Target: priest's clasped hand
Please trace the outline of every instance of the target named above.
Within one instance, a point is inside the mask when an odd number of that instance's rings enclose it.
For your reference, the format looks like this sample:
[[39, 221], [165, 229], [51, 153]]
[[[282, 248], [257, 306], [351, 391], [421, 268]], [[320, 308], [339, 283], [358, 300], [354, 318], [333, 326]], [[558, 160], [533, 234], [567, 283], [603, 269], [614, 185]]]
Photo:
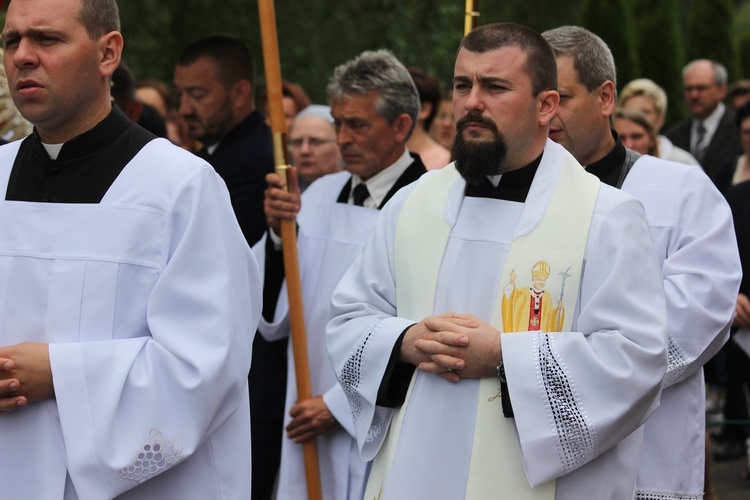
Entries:
[[407, 330], [402, 343], [401, 359], [413, 364], [422, 371], [438, 374], [449, 381], [457, 382], [462, 378], [482, 378], [497, 376], [497, 365], [502, 356], [502, 351], [499, 332], [487, 323], [470, 314], [461, 314], [447, 313], [426, 318]]
[[48, 344], [27, 342], [11, 346], [0, 347], [0, 415], [22, 408], [31, 402], [54, 398], [54, 390], [50, 365]]

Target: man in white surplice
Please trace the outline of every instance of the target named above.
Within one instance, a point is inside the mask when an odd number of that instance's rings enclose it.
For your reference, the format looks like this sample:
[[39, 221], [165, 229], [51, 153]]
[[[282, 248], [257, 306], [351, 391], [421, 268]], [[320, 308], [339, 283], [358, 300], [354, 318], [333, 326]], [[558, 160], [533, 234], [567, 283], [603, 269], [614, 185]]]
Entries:
[[[599, 183], [561, 147], [547, 140], [548, 125], [558, 109], [557, 74], [553, 51], [539, 34], [515, 24], [492, 24], [475, 29], [462, 40], [454, 70], [454, 107], [458, 130], [453, 151], [455, 162], [400, 191], [382, 211], [373, 236], [335, 290], [327, 333], [329, 356], [350, 403], [362, 458], [374, 460], [365, 498], [400, 499], [514, 498], [529, 499], [633, 498], [643, 422], [656, 409], [666, 362], [666, 306], [659, 270], [642, 205], [630, 196]], [[541, 261], [549, 274], [544, 287], [568, 312], [558, 316], [560, 332], [534, 331], [503, 332], [503, 288], [514, 271], [520, 276]], [[530, 286], [519, 278], [516, 286]]]
[[638, 476], [636, 498], [646, 500], [656, 497], [683, 500], [703, 499], [704, 480], [705, 392], [702, 366], [727, 342], [742, 273], [730, 208], [706, 174], [697, 166], [671, 162], [627, 150], [611, 130], [610, 119], [615, 106], [616, 72], [614, 59], [607, 44], [594, 33], [578, 26], [564, 26], [543, 33], [557, 55], [560, 94], [565, 96], [551, 125], [550, 137], [568, 149], [575, 158], [604, 183], [620, 188], [643, 202], [661, 269], [667, 301], [667, 316], [669, 328], [668, 368], [664, 378], [661, 405], [645, 425], [643, 450]]
[[246, 498], [250, 496], [250, 421], [247, 381], [254, 331], [261, 311], [258, 267], [235, 219], [226, 187], [209, 164], [132, 123], [110, 100], [110, 76], [120, 62], [123, 43], [115, 0], [22, 0], [10, 4], [3, 32], [4, 62], [15, 106], [35, 127], [33, 135], [0, 148], [0, 187], [6, 195], [0, 203], [0, 438], [4, 452], [0, 460], [1, 497], [16, 500]]
[[[305, 189], [297, 223], [299, 228], [298, 243], [312, 398], [300, 401], [296, 385], [294, 357], [289, 350], [285, 426], [277, 499], [292, 500], [308, 497], [301, 443], [313, 439], [317, 442], [323, 495], [330, 500], [361, 499], [368, 465], [359, 457], [347, 401], [328, 360], [325, 343], [325, 329], [329, 319], [330, 297], [338, 281], [372, 234], [380, 208], [400, 189], [420, 177], [426, 170], [419, 156], [408, 152], [406, 143], [415, 125], [420, 104], [417, 90], [407, 70], [391, 52], [381, 50], [365, 52], [335, 69], [327, 89], [336, 130], [336, 140], [344, 158], [346, 171], [321, 177]], [[281, 177], [269, 173], [265, 204], [268, 225], [278, 231], [280, 217], [294, 218], [300, 194], [281, 191]], [[282, 288], [273, 321], [262, 320], [258, 330], [269, 340], [287, 337], [290, 333], [286, 289]], [[269, 238], [253, 247], [265, 270], [264, 294], [269, 294], [276, 279], [272, 262], [280, 260], [280, 247], [271, 244], [275, 234], [272, 230]]]

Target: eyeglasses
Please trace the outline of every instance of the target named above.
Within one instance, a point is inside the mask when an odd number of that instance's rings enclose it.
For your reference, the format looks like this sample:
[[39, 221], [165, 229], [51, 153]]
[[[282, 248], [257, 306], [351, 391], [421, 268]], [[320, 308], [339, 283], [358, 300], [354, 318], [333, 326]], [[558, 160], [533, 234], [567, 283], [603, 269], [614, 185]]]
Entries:
[[335, 138], [324, 139], [322, 138], [309, 137], [311, 138], [300, 138], [294, 139], [288, 142], [289, 147], [293, 149], [300, 149], [307, 140], [310, 147], [314, 149], [318, 148], [324, 145], [324, 144], [336, 142]]
[[683, 89], [684, 93], [691, 93], [694, 91], [700, 93], [701, 93], [705, 92], [711, 88], [712, 88], [716, 85], [695, 85], [691, 86], [684, 86]]

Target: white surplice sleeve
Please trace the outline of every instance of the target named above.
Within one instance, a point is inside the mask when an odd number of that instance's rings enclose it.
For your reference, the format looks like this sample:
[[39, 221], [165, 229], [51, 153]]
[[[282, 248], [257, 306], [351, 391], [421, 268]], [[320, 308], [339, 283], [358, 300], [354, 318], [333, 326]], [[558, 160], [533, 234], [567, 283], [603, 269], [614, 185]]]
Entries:
[[[272, 320], [268, 321], [261, 315], [258, 327], [258, 331], [266, 341], [270, 342], [280, 340], [290, 336], [289, 313], [286, 283], [284, 278], [279, 294]], [[268, 232], [252, 247], [253, 254], [259, 264], [261, 281], [264, 282], [266, 278], [265, 273], [265, 261], [268, 256], [266, 250]]]
[[[143, 234], [142, 238], [163, 241], [163, 261], [154, 285], [148, 292], [146, 316], [147, 331], [138, 336], [89, 342], [50, 344], [50, 360], [70, 476], [81, 498], [112, 498], [139, 484], [138, 480], [123, 476], [130, 466], [141, 467], [139, 479], [148, 479], [187, 459], [247, 402], [247, 374], [249, 370], [253, 337], [260, 315], [260, 280], [257, 265], [238, 227], [224, 184], [209, 165], [189, 171], [175, 190], [165, 213], [164, 234]], [[162, 454], [150, 457], [153, 461], [136, 461], [140, 450], [152, 446], [154, 436], [158, 436]], [[133, 293], [143, 293], [142, 283], [133, 283]], [[213, 453], [233, 453], [227, 449], [215, 449]]]
[[594, 459], [637, 430], [658, 405], [661, 383], [666, 367], [667, 327], [665, 299], [658, 262], [652, 246], [643, 208], [637, 200], [616, 197], [604, 199], [603, 192], [597, 205], [619, 199], [614, 206], [597, 207], [585, 253], [584, 274], [581, 286], [577, 318], [571, 332], [560, 333], [526, 332], [501, 335], [508, 388], [514, 411], [521, 454], [528, 479], [532, 486], [569, 473]]
[[[660, 176], [662, 180], [653, 180], [643, 186], [670, 186], [673, 197], [645, 187], [635, 196], [653, 205], [652, 211], [647, 209], [655, 245], [662, 263], [662, 272], [667, 301], [669, 328], [669, 361], [663, 387], [669, 387], [690, 377], [715, 355], [728, 338], [741, 276], [741, 269], [731, 211], [722, 195], [699, 167], [672, 165], [669, 170], [661, 163], [648, 169], [650, 176]], [[672, 206], [660, 207], [660, 199], [671, 199]], [[675, 219], [673, 224], [661, 223], [671, 217]]]
[[381, 211], [373, 236], [338, 284], [332, 297], [331, 318], [326, 331], [328, 352], [336, 375], [348, 399], [358, 445], [364, 460], [368, 461], [373, 458], [381, 446], [393, 409], [376, 406], [378, 392], [395, 343], [403, 331], [416, 321], [396, 316], [396, 294], [393, 261], [394, 229], [404, 201], [414, 186], [401, 189]]

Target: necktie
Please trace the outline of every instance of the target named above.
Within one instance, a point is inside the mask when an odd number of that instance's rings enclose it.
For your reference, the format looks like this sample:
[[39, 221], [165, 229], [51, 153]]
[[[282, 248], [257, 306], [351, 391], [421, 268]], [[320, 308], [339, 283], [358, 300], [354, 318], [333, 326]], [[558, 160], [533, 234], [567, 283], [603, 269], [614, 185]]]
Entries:
[[353, 189], [353, 199], [354, 205], [362, 206], [365, 200], [370, 197], [370, 194], [365, 183], [360, 183]]
[[705, 144], [706, 134], [706, 129], [701, 122], [697, 127], [697, 137], [694, 149], [693, 154], [698, 160], [702, 160], [703, 157], [707, 148], [707, 144]]

